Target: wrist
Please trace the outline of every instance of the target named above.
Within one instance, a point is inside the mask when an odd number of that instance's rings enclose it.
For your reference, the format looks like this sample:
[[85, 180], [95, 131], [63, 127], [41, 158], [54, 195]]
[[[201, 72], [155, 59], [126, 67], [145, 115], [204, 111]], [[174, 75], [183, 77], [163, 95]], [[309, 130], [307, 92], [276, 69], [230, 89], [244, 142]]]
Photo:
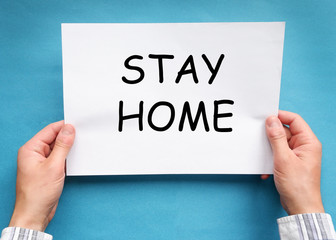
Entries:
[[321, 200], [313, 201], [306, 200], [306, 202], [302, 202], [297, 204], [292, 204], [288, 206], [284, 207], [289, 216], [290, 215], [302, 214], [309, 213], [324, 213], [325, 211]]
[[39, 231], [44, 232], [48, 224], [48, 220], [46, 219], [40, 220], [37, 218], [28, 214], [26, 214], [20, 213], [14, 210], [12, 217], [9, 224], [9, 227], [18, 227], [35, 230]]
[[324, 208], [322, 207], [311, 207], [309, 208], [300, 208], [292, 209], [288, 211], [287, 210], [288, 215], [304, 214], [309, 213], [325, 213]]

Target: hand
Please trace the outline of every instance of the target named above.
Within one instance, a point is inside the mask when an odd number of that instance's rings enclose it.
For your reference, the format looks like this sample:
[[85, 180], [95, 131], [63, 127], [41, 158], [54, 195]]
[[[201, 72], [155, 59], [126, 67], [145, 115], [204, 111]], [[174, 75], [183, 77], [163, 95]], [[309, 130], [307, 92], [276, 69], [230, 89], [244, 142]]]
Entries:
[[40, 231], [44, 231], [48, 224], [54, 216], [60, 196], [62, 192], [65, 178], [65, 159], [74, 141], [75, 135], [75, 129], [69, 124], [64, 125], [63, 120], [49, 125], [39, 132], [30, 140], [19, 149], [17, 163], [16, 201], [14, 211], [9, 226], [21, 227]]
[[[280, 195], [280, 200], [283, 207], [289, 215], [295, 214], [324, 212], [321, 196], [320, 189], [321, 161], [322, 151], [322, 145], [312, 131], [306, 122], [297, 114], [284, 111], [279, 111], [278, 118], [273, 116], [266, 119], [266, 132], [272, 147], [274, 158], [274, 179], [276, 187]], [[283, 124], [287, 125], [290, 127], [283, 126]]]

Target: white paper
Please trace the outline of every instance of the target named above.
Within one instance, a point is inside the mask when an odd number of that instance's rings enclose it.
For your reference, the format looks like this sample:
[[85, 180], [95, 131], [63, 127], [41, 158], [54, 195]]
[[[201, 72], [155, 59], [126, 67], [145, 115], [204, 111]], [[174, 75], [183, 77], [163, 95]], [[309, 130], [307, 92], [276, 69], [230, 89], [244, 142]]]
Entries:
[[[76, 129], [76, 137], [74, 145], [67, 159], [67, 175], [108, 175], [131, 174], [271, 174], [273, 166], [272, 152], [265, 133], [265, 119], [270, 115], [276, 115], [278, 110], [285, 22], [271, 22], [269, 23], [176, 23], [154, 24], [62, 24], [64, 104], [65, 121], [74, 125]], [[148, 122], [148, 114], [153, 105], [162, 100], [174, 105], [175, 117], [170, 128], [165, 131], [152, 130]], [[190, 104], [192, 116], [194, 119], [200, 101], [204, 101], [209, 128], [206, 132], [201, 116], [196, 129], [192, 132], [187, 117], [182, 131], [178, 130], [183, 105], [187, 100]], [[118, 130], [120, 100], [124, 103], [123, 110], [125, 115], [139, 113], [139, 102], [143, 100], [143, 131], [139, 130], [138, 122], [136, 118], [123, 121], [123, 131]], [[232, 132], [219, 132], [214, 130], [214, 100], [233, 99], [234, 105], [224, 104], [219, 106], [218, 113], [233, 113], [232, 117], [218, 118], [218, 127], [223, 128], [232, 128]], [[197, 85], [191, 74], [184, 74], [178, 84], [174, 81], [189, 55], [192, 54], [198, 79]], [[166, 125], [170, 117], [170, 112], [168, 106], [160, 106], [153, 112], [152, 119], [153, 124], [159, 127]], [[141, 67], [146, 75], [143, 80], [136, 84], [125, 83], [121, 78], [136, 79], [141, 75], [137, 70], [127, 69], [124, 64], [125, 60], [132, 55], [143, 56], [142, 60], [133, 59], [128, 64]], [[212, 84], [208, 83], [211, 73], [201, 55], [206, 55], [214, 68], [221, 54], [225, 56]], [[167, 54], [174, 55], [174, 59], [163, 59], [163, 83], [159, 82], [158, 60], [149, 58], [149, 54]], [[192, 68], [189, 63], [187, 69]]]

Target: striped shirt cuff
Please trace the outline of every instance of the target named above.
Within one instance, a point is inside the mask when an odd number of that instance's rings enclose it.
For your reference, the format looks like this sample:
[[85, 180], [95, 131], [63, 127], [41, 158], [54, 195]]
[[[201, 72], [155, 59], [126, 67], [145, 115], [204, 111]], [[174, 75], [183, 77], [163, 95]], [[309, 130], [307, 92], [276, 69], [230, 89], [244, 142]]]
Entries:
[[309, 213], [303, 214], [293, 215], [277, 219], [279, 229], [280, 239], [283, 240], [336, 240], [336, 236], [332, 220], [330, 215], [325, 213]]
[[46, 233], [34, 230], [17, 227], [6, 227], [2, 232], [0, 240], [46, 240], [52, 240], [53, 238], [52, 236]]

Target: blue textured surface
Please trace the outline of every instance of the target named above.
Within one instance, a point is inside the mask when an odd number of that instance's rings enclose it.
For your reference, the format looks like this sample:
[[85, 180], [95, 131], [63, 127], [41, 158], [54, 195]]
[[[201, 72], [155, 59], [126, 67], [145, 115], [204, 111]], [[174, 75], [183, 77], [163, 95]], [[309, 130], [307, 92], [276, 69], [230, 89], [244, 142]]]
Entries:
[[[252, 1], [247, 0], [157, 1], [137, 0], [113, 1], [92, 0], [88, 1], [53, 0], [49, 1], [18, 1], [0, 0], [0, 164], [0, 227], [7, 226], [14, 205], [17, 149], [48, 123], [63, 119], [61, 35], [61, 22], [175, 22], [286, 21], [286, 30], [280, 108], [300, 113], [312, 127], [324, 146], [322, 177], [322, 193], [326, 210], [336, 217], [335, 139], [336, 47], [336, 0], [311, 1], [274, 0]], [[67, 177], [65, 188], [55, 217], [47, 229], [57, 239], [142, 239], [148, 240], [173, 239], [278, 239], [276, 218], [284, 215], [272, 180], [261, 181], [258, 176], [185, 175], [173, 176], [122, 176], [100, 177]]]

